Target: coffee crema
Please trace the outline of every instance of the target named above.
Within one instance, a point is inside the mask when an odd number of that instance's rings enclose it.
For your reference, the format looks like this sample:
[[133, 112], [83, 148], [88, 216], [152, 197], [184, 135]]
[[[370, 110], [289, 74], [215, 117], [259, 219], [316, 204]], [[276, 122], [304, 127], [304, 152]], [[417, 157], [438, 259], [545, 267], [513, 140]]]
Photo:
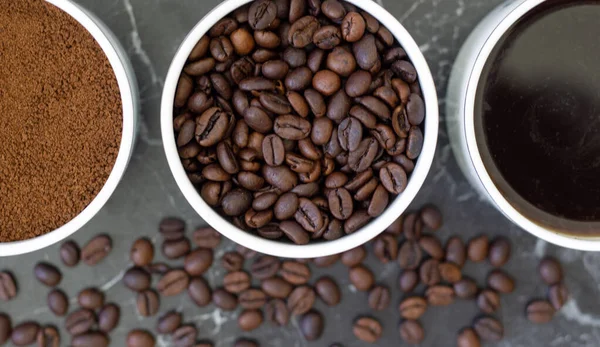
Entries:
[[475, 113], [482, 115], [484, 137], [493, 160], [504, 179], [520, 196], [536, 207], [553, 215], [577, 221], [598, 221], [600, 217], [600, 58], [600, 27], [597, 22], [600, 17], [600, 1], [548, 1], [533, 10], [514, 25], [497, 44], [484, 69], [477, 93]]

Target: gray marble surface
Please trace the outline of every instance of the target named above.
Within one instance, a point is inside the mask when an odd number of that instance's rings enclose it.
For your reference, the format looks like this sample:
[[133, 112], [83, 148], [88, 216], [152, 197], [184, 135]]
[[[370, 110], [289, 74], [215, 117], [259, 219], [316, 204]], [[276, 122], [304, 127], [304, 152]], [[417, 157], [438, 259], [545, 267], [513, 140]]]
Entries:
[[[142, 98], [142, 117], [139, 142], [125, 177], [104, 209], [73, 238], [82, 244], [97, 233], [109, 233], [113, 238], [115, 246], [110, 258], [94, 268], [82, 266], [65, 271], [61, 286], [73, 300], [79, 288], [96, 285], [106, 291], [108, 301], [120, 303], [123, 314], [121, 323], [112, 336], [113, 346], [123, 346], [126, 333], [134, 327], [153, 328], [156, 318], [141, 318], [135, 312], [135, 297], [119, 283], [124, 270], [129, 265], [128, 249], [134, 239], [145, 235], [157, 241], [157, 224], [162, 216], [173, 215], [185, 218], [191, 227], [203, 224], [179, 191], [168, 169], [160, 138], [159, 107], [163, 80], [175, 51], [186, 34], [220, 0], [75, 0], [104, 20], [125, 46], [137, 73]], [[479, 233], [508, 236], [513, 242], [513, 257], [505, 267], [517, 280], [517, 291], [502, 298], [502, 308], [497, 315], [505, 325], [506, 337], [498, 346], [600, 346], [600, 303], [597, 299], [600, 288], [600, 254], [579, 252], [548, 245], [516, 227], [478, 197], [462, 176], [451, 153], [442, 116], [437, 156], [428, 179], [413, 205], [415, 209], [428, 201], [440, 205], [447, 221], [439, 234], [443, 239], [458, 234], [465, 240]], [[429, 63], [436, 81], [443, 115], [447, 79], [454, 59], [462, 43], [479, 20], [503, 0], [378, 0], [407, 27], [421, 47]], [[295, 320], [286, 329], [276, 329], [266, 324], [254, 332], [245, 335], [255, 337], [265, 346], [326, 346], [333, 342], [340, 342], [347, 346], [364, 345], [353, 337], [350, 327], [355, 316], [369, 313], [364, 293], [358, 293], [349, 285], [346, 268], [339, 264], [331, 268], [314, 271], [334, 275], [343, 288], [344, 304], [333, 309], [317, 306], [326, 316], [326, 333], [317, 343], [305, 343], [301, 337]], [[62, 325], [46, 308], [45, 299], [48, 289], [37, 284], [32, 278], [32, 268], [37, 261], [44, 260], [59, 264], [58, 245], [28, 255], [0, 259], [0, 268], [13, 270], [21, 289], [16, 301], [0, 304], [0, 310], [10, 313], [16, 323], [27, 319]], [[536, 269], [539, 260], [545, 253], [559, 257], [566, 269], [566, 280], [573, 297], [550, 325], [536, 326], [528, 323], [523, 314], [525, 304], [530, 298], [545, 296], [545, 288], [538, 279]], [[224, 313], [212, 306], [202, 309], [190, 305], [186, 295], [161, 301], [161, 313], [171, 309], [183, 310], [186, 321], [198, 324], [200, 338], [214, 341], [216, 346], [230, 346], [235, 338], [243, 334], [237, 328], [236, 313]], [[470, 324], [478, 312], [473, 302], [459, 301], [450, 307], [429, 309], [422, 320], [427, 336], [421, 346], [454, 346], [457, 330]], [[389, 285], [394, 291], [393, 303], [388, 310], [373, 314], [384, 324], [384, 335], [377, 346], [403, 346], [398, 336], [399, 317], [396, 308], [401, 295], [395, 291], [398, 271], [396, 265], [382, 266], [371, 257], [367, 263], [377, 275], [377, 281]], [[465, 270], [483, 286], [488, 266], [469, 266]], [[205, 277], [214, 285], [220, 284], [223, 273], [215, 268]], [[217, 256], [234, 246], [226, 241], [217, 252]], [[169, 346], [168, 338], [160, 336], [158, 346]]]

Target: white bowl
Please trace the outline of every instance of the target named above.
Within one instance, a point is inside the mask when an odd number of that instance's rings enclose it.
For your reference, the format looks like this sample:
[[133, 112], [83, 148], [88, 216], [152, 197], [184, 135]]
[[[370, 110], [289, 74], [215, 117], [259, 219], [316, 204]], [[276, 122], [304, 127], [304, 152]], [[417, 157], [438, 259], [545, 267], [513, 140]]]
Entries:
[[433, 79], [427, 63], [418, 46], [403, 26], [387, 10], [370, 0], [349, 0], [347, 1], [370, 13], [392, 32], [399, 43], [406, 51], [417, 71], [426, 107], [426, 112], [423, 149], [405, 191], [389, 204], [384, 213], [359, 230], [336, 240], [311, 243], [304, 245], [297, 245], [290, 243], [265, 239], [251, 234], [238, 228], [222, 217], [204, 201], [189, 180], [179, 158], [173, 128], [173, 111], [174, 97], [178, 80], [188, 57], [197, 42], [218, 21], [251, 0], [226, 0], [211, 11], [192, 29], [177, 51], [167, 75], [163, 92], [161, 107], [161, 123], [163, 143], [170, 168], [180, 189], [190, 204], [207, 223], [226, 237], [237, 243], [261, 253], [290, 258], [307, 258], [325, 256], [340, 253], [366, 243], [384, 230], [401, 215], [412, 201], [424, 182], [432, 164], [437, 141], [439, 120], [437, 95]]
[[537, 6], [545, 3], [547, 0], [519, 0], [509, 1], [498, 7], [484, 18], [474, 30], [463, 45], [453, 67], [448, 87], [447, 108], [447, 125], [453, 151], [460, 167], [470, 182], [477, 190], [482, 195], [510, 220], [535, 236], [556, 245], [581, 250], [600, 251], [600, 236], [579, 236], [572, 234], [578, 232], [591, 234], [600, 232], [600, 222], [582, 222], [569, 220], [552, 215], [540, 209], [523, 199], [502, 177], [492, 158], [488, 148], [478, 145], [478, 139], [482, 138], [483, 128], [476, 125], [475, 114], [475, 100], [479, 82], [486, 63], [496, 45], [512, 26]]
[[123, 126], [119, 152], [113, 168], [105, 184], [98, 194], [80, 214], [59, 228], [40, 236], [30, 239], [20, 241], [0, 243], [0, 256], [8, 256], [22, 254], [41, 249], [67, 238], [92, 219], [104, 205], [112, 194], [123, 175], [133, 151], [137, 130], [137, 122], [139, 103], [138, 89], [134, 71], [124, 49], [114, 35], [96, 16], [69, 0], [46, 0], [71, 16], [87, 29], [101, 47], [110, 62], [118, 83], [123, 107]]

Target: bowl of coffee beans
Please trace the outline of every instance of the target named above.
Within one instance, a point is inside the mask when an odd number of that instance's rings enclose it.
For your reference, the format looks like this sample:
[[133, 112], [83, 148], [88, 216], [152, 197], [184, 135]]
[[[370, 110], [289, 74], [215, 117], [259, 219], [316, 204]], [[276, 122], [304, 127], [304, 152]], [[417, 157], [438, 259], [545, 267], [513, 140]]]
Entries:
[[109, 199], [123, 175], [133, 149], [135, 135], [138, 98], [136, 80], [125, 51], [112, 34], [97, 18], [73, 2], [62, 0], [23, 0], [6, 3], [0, 10], [0, 46], [2, 50], [0, 57], [0, 134], [2, 141], [0, 151], [0, 257], [32, 252], [64, 239], [78, 230], [94, 216]]
[[184, 196], [203, 219], [225, 236], [246, 247], [271, 255], [301, 258], [323, 256], [342, 252], [367, 242], [388, 227], [409, 205], [422, 185], [431, 166], [436, 146], [439, 119], [436, 91], [429, 68], [416, 43], [400, 23], [382, 7], [369, 0], [228, 0], [213, 9], [187, 36], [176, 54], [167, 76], [161, 105], [162, 137], [170, 168]]

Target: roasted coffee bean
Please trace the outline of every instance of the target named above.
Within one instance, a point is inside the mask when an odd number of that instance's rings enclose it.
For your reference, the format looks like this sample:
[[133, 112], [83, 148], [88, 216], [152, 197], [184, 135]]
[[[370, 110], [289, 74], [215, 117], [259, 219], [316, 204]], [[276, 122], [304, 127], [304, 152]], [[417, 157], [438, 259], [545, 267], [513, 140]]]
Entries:
[[361, 69], [366, 70], [370, 70], [376, 63], [378, 59], [377, 49], [375, 43], [375, 37], [370, 34], [365, 34], [361, 39], [354, 43], [352, 47], [357, 63]]
[[249, 31], [244, 28], [239, 28], [232, 33], [230, 39], [236, 53], [241, 56], [246, 55], [252, 52], [254, 48], [256, 43], [253, 36]]
[[434, 231], [440, 229], [442, 225], [443, 219], [442, 215], [438, 208], [432, 205], [427, 205], [421, 209], [420, 214], [420, 218], [424, 226]]
[[192, 325], [183, 325], [178, 328], [173, 332], [171, 341], [175, 347], [193, 346], [196, 340], [197, 336], [197, 328]]
[[305, 340], [310, 341], [314, 341], [320, 338], [323, 332], [324, 328], [324, 319], [321, 313], [317, 312], [319, 311], [312, 310], [301, 317], [299, 324], [301, 333]]
[[565, 285], [562, 282], [551, 286], [548, 291], [548, 298], [555, 310], [560, 310], [568, 299], [569, 295], [568, 291]]
[[40, 328], [37, 334], [36, 339], [37, 345], [40, 347], [60, 347], [60, 336], [59, 332], [56, 327], [52, 326], [46, 326]]
[[273, 298], [278, 298], [283, 299], [287, 298], [293, 289], [293, 287], [291, 284], [279, 277], [272, 277], [261, 282], [261, 289], [269, 296]]
[[527, 319], [531, 322], [537, 324], [542, 324], [549, 323], [553, 319], [555, 312], [553, 305], [547, 300], [534, 300], [527, 305], [526, 310]]
[[191, 276], [196, 276], [201, 275], [208, 270], [208, 268], [212, 265], [213, 259], [213, 253], [211, 249], [199, 248], [190, 253], [185, 257], [184, 264], [184, 268], [187, 273]]
[[251, 266], [250, 271], [253, 277], [261, 280], [269, 278], [274, 276], [279, 270], [281, 266], [279, 259], [271, 256], [264, 255], [259, 257], [255, 260]]
[[315, 283], [315, 290], [320, 299], [328, 306], [335, 306], [339, 304], [341, 300], [341, 292], [339, 287], [335, 281], [330, 277], [320, 277]]
[[65, 266], [72, 267], [78, 264], [80, 259], [80, 250], [78, 245], [74, 241], [71, 240], [64, 242], [61, 246], [59, 251], [61, 260]]
[[423, 122], [425, 115], [425, 106], [422, 98], [418, 94], [410, 94], [406, 108], [409, 120], [411, 124], [415, 125], [419, 125]]
[[112, 249], [112, 242], [111, 238], [107, 235], [98, 235], [90, 240], [83, 248], [81, 252], [81, 257], [83, 261], [86, 265], [93, 266], [97, 264], [102, 260], [109, 254]]
[[390, 289], [385, 286], [379, 285], [375, 286], [369, 293], [368, 300], [369, 307], [373, 310], [380, 311], [384, 310], [389, 306], [391, 299]]
[[430, 306], [445, 306], [449, 305], [453, 303], [455, 294], [453, 288], [448, 286], [442, 285], [437, 285], [429, 287], [426, 291], [425, 295]]
[[410, 240], [416, 240], [420, 239], [422, 230], [422, 223], [420, 219], [416, 213], [410, 213], [403, 219], [403, 223], [402, 227], [403, 233], [406, 238]]
[[238, 317], [238, 324], [239, 328], [243, 331], [251, 331], [256, 329], [262, 324], [263, 320], [263, 316], [261, 310], [243, 310]]
[[413, 270], [417, 269], [421, 261], [422, 257], [422, 251], [418, 243], [414, 241], [408, 240], [404, 241], [400, 247], [398, 255], [398, 262], [401, 269], [406, 270]]
[[[327, 55], [326, 65], [328, 69], [343, 77], [349, 77], [356, 69], [356, 61], [354, 57], [351, 52], [344, 48], [340, 47], [335, 47], [332, 52]], [[345, 89], [355, 87], [348, 87], [348, 83], [347, 81]], [[349, 96], [344, 93], [345, 99]], [[347, 107], [350, 107], [349, 102]], [[339, 94], [338, 98], [342, 96]], [[369, 79], [370, 82], [370, 76]]]
[[393, 194], [399, 194], [403, 192], [406, 188], [408, 183], [408, 179], [406, 173], [403, 168], [399, 165], [395, 163], [388, 163], [380, 170], [379, 175], [382, 184], [387, 190], [389, 192]]
[[161, 277], [156, 287], [159, 292], [162, 296], [174, 296], [179, 294], [184, 291], [187, 287], [189, 283], [190, 279], [188, 274], [183, 270], [176, 269], [169, 271]]
[[276, 135], [272, 134], [265, 137], [262, 144], [262, 148], [265, 162], [269, 165], [274, 166], [280, 165], [284, 162], [285, 156], [285, 150], [282, 139]]
[[104, 301], [105, 297], [103, 292], [95, 288], [87, 288], [79, 292], [78, 297], [78, 303], [80, 307], [89, 309], [94, 310], [100, 309], [104, 305]]
[[563, 273], [562, 268], [560, 264], [556, 259], [549, 257], [545, 257], [539, 264], [538, 270], [543, 281], [548, 285], [553, 285], [559, 283], [563, 278]]
[[3, 343], [7, 342], [10, 337], [12, 330], [12, 326], [11, 319], [6, 314], [0, 313], [0, 344], [5, 344]]
[[348, 42], [355, 42], [361, 39], [365, 32], [366, 24], [363, 18], [359, 13], [355, 12], [349, 12], [344, 18], [341, 25], [341, 31], [343, 39]]
[[191, 247], [189, 239], [184, 237], [177, 240], [168, 240], [164, 241], [162, 245], [161, 250], [164, 256], [169, 259], [177, 259], [183, 257], [189, 253]]
[[342, 39], [342, 35], [340, 29], [336, 26], [331, 25], [323, 26], [316, 31], [313, 36], [313, 43], [319, 48], [325, 50], [330, 50], [337, 46], [341, 43]]
[[466, 261], [467, 256], [467, 252], [464, 244], [460, 238], [456, 237], [451, 237], [447, 242], [445, 247], [446, 261], [451, 262], [457, 265], [461, 268], [463, 267]]
[[420, 128], [416, 126], [411, 126], [409, 133], [406, 147], [406, 156], [410, 159], [414, 160], [421, 154], [424, 142], [423, 134]]
[[281, 268], [279, 271], [281, 276], [288, 282], [295, 285], [301, 285], [307, 283], [311, 277], [311, 273], [310, 269], [307, 265], [292, 261], [284, 261], [281, 266]]
[[440, 241], [436, 238], [432, 236], [424, 235], [419, 240], [419, 244], [425, 253], [426, 253], [436, 260], [440, 260], [444, 258], [444, 250]]
[[39, 324], [34, 322], [25, 322], [15, 326], [12, 330], [11, 339], [12, 343], [18, 346], [23, 346], [33, 344], [36, 340], [37, 335], [40, 330]]
[[373, 246], [373, 251], [377, 258], [384, 264], [386, 264], [392, 261], [397, 259], [398, 253], [398, 243], [395, 237], [390, 234], [384, 233], [375, 239]]
[[501, 303], [499, 294], [495, 290], [491, 289], [483, 289], [477, 297], [477, 304], [480, 310], [487, 314], [492, 314], [498, 310]]
[[339, 24], [343, 19], [346, 14], [346, 11], [341, 2], [337, 0], [324, 0], [321, 6], [322, 13], [326, 16], [333, 22]]
[[244, 264], [244, 259], [242, 255], [234, 251], [231, 251], [224, 254], [221, 260], [221, 264], [224, 269], [231, 272], [237, 271], [241, 270]]
[[147, 271], [152, 274], [163, 274], [170, 270], [170, 266], [164, 263], [153, 263], [143, 268]]
[[346, 189], [342, 188], [337, 188], [330, 191], [328, 197], [328, 202], [330, 209], [331, 214], [336, 218], [342, 220], [346, 220], [352, 216], [353, 212], [353, 200], [351, 195]]
[[292, 23], [289, 31], [288, 38], [289, 43], [294, 47], [298, 48], [302, 48], [312, 43], [315, 32], [319, 29], [320, 25], [316, 17], [311, 16], [307, 16], [300, 18]]
[[321, 268], [325, 268], [333, 266], [341, 257], [341, 255], [339, 254], [333, 254], [333, 255], [318, 257], [313, 259], [313, 262], [315, 266]]
[[414, 297], [409, 297], [404, 299], [400, 304], [398, 308], [400, 314], [402, 318], [407, 319], [416, 320], [420, 318], [427, 310], [427, 302], [424, 298], [416, 296], [412, 296]]
[[180, 326], [182, 321], [182, 317], [181, 313], [174, 311], [169, 311], [159, 318], [156, 325], [156, 331], [161, 334], [170, 334], [177, 330]]
[[130, 258], [133, 263], [138, 266], [145, 266], [149, 265], [152, 261], [154, 256], [154, 248], [151, 241], [146, 238], [140, 238], [134, 242], [131, 248], [130, 253]]
[[250, 288], [244, 291], [239, 294], [238, 301], [241, 307], [245, 309], [258, 309], [262, 308], [265, 304], [267, 300], [267, 296], [262, 290]]
[[[296, 244], [306, 244], [310, 241], [310, 237], [308, 233], [301, 225], [294, 221], [289, 220], [282, 222], [279, 226], [283, 232], [290, 240]], [[306, 222], [310, 222], [310, 220], [305, 220]], [[296, 214], [300, 214], [297, 211]], [[322, 219], [320, 219], [320, 220], [322, 224]]]
[[419, 276], [416, 271], [412, 270], [408, 270], [402, 272], [399, 277], [398, 282], [398, 286], [401, 291], [405, 293], [411, 292], [415, 289], [419, 282]]
[[337, 136], [338, 134], [338, 140], [341, 147], [342, 148], [347, 151], [356, 151], [361, 143], [362, 135], [362, 125], [356, 118], [348, 117], [342, 121], [338, 127]]
[[457, 297], [463, 299], [471, 299], [476, 297], [478, 290], [477, 283], [473, 279], [463, 276], [463, 278], [457, 282], [453, 284], [454, 291]]
[[61, 290], [57, 289], [54, 289], [48, 293], [47, 298], [47, 304], [50, 310], [57, 316], [64, 316], [68, 312], [69, 304], [68, 298], [65, 293]]
[[467, 253], [469, 260], [474, 261], [472, 262], [478, 263], [483, 261], [487, 258], [488, 254], [489, 244], [488, 237], [485, 235], [481, 235], [470, 240], [467, 249]]
[[137, 310], [140, 315], [145, 317], [154, 316], [158, 312], [160, 304], [159, 297], [157, 293], [153, 290], [145, 290], [145, 291], [138, 293], [136, 301]]
[[233, 190], [229, 192], [224, 196], [221, 204], [223, 209], [224, 213], [229, 216], [239, 216], [243, 214], [250, 208], [252, 201], [252, 194], [247, 190], [242, 188], [238, 188]]
[[192, 238], [193, 241], [196, 246], [204, 248], [213, 249], [219, 245], [221, 241], [221, 234], [214, 229], [210, 227], [204, 227], [198, 229], [194, 231]]
[[307, 312], [313, 307], [316, 297], [314, 290], [308, 286], [304, 285], [295, 288], [290, 294], [287, 300], [287, 305], [289, 310], [291, 314], [295, 315], [299, 315], [303, 314]]
[[287, 326], [289, 319], [289, 311], [284, 301], [280, 299], [272, 299], [266, 304], [265, 311], [265, 316], [266, 320], [275, 324], [279, 326]]
[[188, 295], [197, 306], [202, 307], [207, 306], [212, 300], [211, 288], [203, 277], [193, 277], [190, 281], [187, 289]]
[[274, 2], [267, 0], [260, 0], [252, 3], [249, 9], [248, 16], [248, 22], [252, 29], [259, 30], [263, 30], [268, 28], [272, 24], [276, 17], [277, 13], [277, 6]]
[[323, 228], [323, 218], [321, 213], [319, 209], [311, 200], [304, 198], [299, 198], [299, 204], [298, 209], [294, 216], [297, 222], [306, 230], [310, 232], [315, 232]]
[[[367, 71], [361, 70], [357, 70], [350, 75], [346, 83], [345, 87], [345, 91], [348, 96], [353, 98], [365, 95], [368, 91], [372, 81], [372, 75]], [[364, 108], [362, 112], [369, 111]], [[356, 110], [352, 113], [357, 113], [360, 111]]]
[[418, 321], [414, 320], [404, 320], [400, 325], [399, 330], [400, 336], [402, 340], [409, 344], [418, 344], [422, 342], [424, 338], [424, 329]]
[[267, 239], [275, 240], [280, 238], [283, 237], [283, 233], [278, 224], [276, 223], [270, 223], [258, 229], [257, 233], [261, 236]]
[[364, 246], [360, 246], [356, 247], [341, 254], [341, 261], [345, 266], [349, 267], [353, 267], [362, 263], [367, 255], [366, 250]]
[[54, 265], [47, 263], [37, 263], [34, 268], [34, 274], [37, 280], [46, 286], [53, 287], [59, 284], [62, 279], [62, 275], [60, 271]]
[[163, 219], [160, 223], [159, 230], [162, 236], [166, 240], [171, 240], [178, 239], [182, 237], [185, 230], [185, 223], [180, 219], [173, 217], [168, 217]]
[[219, 107], [212, 107], [207, 110], [199, 117], [196, 118], [196, 128], [195, 133], [197, 142], [200, 146], [207, 147], [213, 146], [223, 139], [229, 127], [229, 119], [226, 113], [222, 111]]
[[[351, 151], [348, 158], [348, 164], [351, 169], [356, 172], [361, 172], [367, 169], [374, 161], [378, 151], [379, 147], [377, 140], [371, 137], [367, 137], [361, 141], [358, 147], [355, 151]], [[400, 177], [398, 173], [395, 171], [393, 182], [397, 183], [400, 182], [398, 177]]]
[[371, 289], [374, 284], [374, 277], [373, 273], [369, 269], [362, 265], [358, 265], [353, 267], [349, 270], [349, 277], [350, 281], [358, 291], [367, 291]]
[[138, 267], [134, 267], [127, 270], [124, 275], [122, 280], [126, 287], [133, 291], [140, 292], [145, 290], [149, 288], [151, 284], [151, 277], [149, 273], [145, 270]]
[[156, 341], [153, 335], [149, 332], [144, 330], [139, 329], [135, 329], [130, 331], [127, 335], [126, 339], [126, 343], [127, 347], [150, 347], [155, 346]]
[[101, 332], [92, 331], [77, 335], [72, 338], [70, 346], [75, 347], [91, 347], [89, 346], [98, 347], [109, 347], [110, 341], [107, 335]]
[[96, 317], [93, 311], [86, 309], [80, 309], [71, 313], [66, 317], [65, 322], [65, 327], [69, 334], [74, 335], [78, 335], [87, 332], [96, 322]]
[[120, 319], [120, 309], [118, 305], [112, 304], [108, 304], [102, 308], [98, 314], [98, 329], [103, 332], [108, 333], [112, 331], [118, 324]]
[[344, 230], [346, 234], [350, 234], [355, 232], [367, 224], [371, 219], [371, 217], [366, 210], [358, 210], [353, 213], [344, 223]]
[[488, 275], [487, 282], [488, 286], [493, 289], [501, 293], [506, 294], [513, 292], [515, 286], [514, 279], [507, 274], [501, 270], [494, 270]]
[[213, 292], [212, 299], [215, 305], [219, 308], [225, 311], [230, 311], [234, 310], [237, 306], [238, 302], [237, 301], [237, 297], [233, 294], [232, 294], [221, 288], [218, 288]]
[[498, 237], [490, 244], [488, 257], [491, 264], [495, 267], [500, 267], [507, 263], [510, 256], [510, 249], [511, 251], [510, 241], [506, 238], [502, 237]]
[[232, 272], [227, 274], [223, 279], [223, 284], [226, 290], [231, 293], [239, 293], [249, 288], [251, 284], [251, 280], [249, 275], [243, 271]]
[[471, 328], [465, 328], [460, 331], [457, 337], [457, 347], [481, 347], [480, 339], [479, 338], [476, 332]]
[[353, 333], [357, 339], [369, 343], [375, 343], [381, 337], [383, 329], [380, 323], [376, 319], [369, 317], [361, 317], [354, 322], [353, 329]]
[[491, 317], [484, 316], [475, 320], [474, 325], [474, 329], [477, 334], [482, 340], [492, 342], [499, 342], [503, 338], [504, 330], [503, 325], [497, 320]]
[[[194, 87], [192, 78], [186, 74], [191, 70], [195, 73], [195, 67], [193, 70], [186, 67], [185, 72], [186, 73], [182, 73], [178, 81], [174, 101], [174, 107], [180, 107], [184, 106], [193, 90], [193, 86]], [[201, 65], [203, 71], [208, 68], [205, 72], [209, 72], [212, 67], [204, 62]], [[212, 62], [214, 65], [214, 59], [208, 57], [206, 62]]]
[[435, 259], [428, 259], [420, 266], [419, 271], [421, 282], [428, 286], [432, 286], [438, 284], [441, 280], [441, 276], [439, 268], [439, 261]]
[[[225, 35], [229, 35], [238, 28], [238, 23], [234, 19], [226, 17], [218, 21], [209, 31], [209, 37], [217, 37]], [[203, 39], [206, 37], [205, 35], [194, 49], [193, 54], [196, 49], [200, 50], [200, 46], [206, 46], [209, 44], [202, 44]], [[205, 51], [209, 48], [204, 48], [201, 50]], [[200, 56], [205, 54], [197, 54]]]
[[312, 129], [311, 134], [311, 138], [312, 142], [316, 145], [323, 145], [329, 142], [333, 132], [333, 122], [329, 118], [325, 117], [321, 117], [314, 120]]

